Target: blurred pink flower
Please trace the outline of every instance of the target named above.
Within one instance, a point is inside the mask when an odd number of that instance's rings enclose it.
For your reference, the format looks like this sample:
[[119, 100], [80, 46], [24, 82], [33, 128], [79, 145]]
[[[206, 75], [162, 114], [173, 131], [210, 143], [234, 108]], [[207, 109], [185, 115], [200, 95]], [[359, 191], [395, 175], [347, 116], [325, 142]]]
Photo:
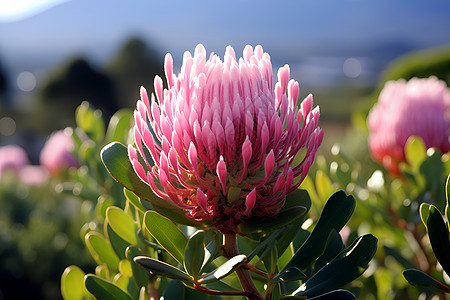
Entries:
[[31, 185], [38, 186], [42, 184], [48, 179], [49, 175], [47, 171], [43, 168], [41, 166], [31, 165], [24, 165], [20, 170], [18, 174], [21, 181], [27, 184]]
[[[186, 218], [195, 221], [208, 221], [224, 233], [236, 231], [236, 226], [251, 217], [262, 217], [277, 214], [283, 205], [287, 194], [296, 190], [305, 177], [313, 161], [317, 150], [323, 138], [323, 130], [318, 126], [319, 114], [318, 106], [312, 110], [313, 102], [311, 94], [298, 107], [297, 100], [299, 93], [298, 82], [289, 79], [290, 73], [288, 64], [278, 70], [278, 81], [274, 87], [272, 67], [269, 54], [263, 52], [262, 47], [245, 47], [242, 58], [237, 61], [232, 47], [227, 47], [223, 63], [217, 55], [211, 54], [207, 60], [205, 48], [198, 44], [193, 55], [185, 51], [181, 71], [178, 76], [173, 74], [173, 61], [170, 53], [165, 56], [165, 71], [168, 89], [163, 89], [163, 80], [156, 75], [154, 82], [155, 95], [149, 99], [145, 89], [141, 88], [141, 98], [134, 113], [135, 123], [134, 133], [137, 150], [129, 145], [129, 156], [136, 173], [160, 198], [170, 200], [186, 211]], [[141, 164], [138, 159], [138, 152], [145, 163]]]
[[24, 149], [19, 146], [13, 145], [9, 145], [0, 147], [0, 181], [2, 176], [6, 171], [10, 170], [18, 173], [23, 167], [29, 163], [27, 154]]
[[387, 82], [380, 94], [378, 102], [371, 110], [368, 117], [368, 126], [370, 131], [369, 142], [369, 148], [374, 159], [382, 164], [389, 171], [394, 174], [398, 174], [398, 163], [405, 160], [404, 149], [407, 139], [411, 136], [418, 136], [422, 138], [427, 148], [435, 147], [445, 153], [450, 150], [450, 92], [445, 82], [438, 80], [435, 76], [425, 79], [413, 78], [407, 82], [403, 79]]
[[72, 153], [74, 148], [74, 144], [72, 138], [63, 131], [65, 130], [60, 130], [53, 133], [49, 138], [41, 151], [40, 156], [40, 162], [41, 166], [45, 168], [49, 173], [53, 174], [57, 173], [62, 169], [70, 167], [79, 167], [78, 163], [75, 159]]

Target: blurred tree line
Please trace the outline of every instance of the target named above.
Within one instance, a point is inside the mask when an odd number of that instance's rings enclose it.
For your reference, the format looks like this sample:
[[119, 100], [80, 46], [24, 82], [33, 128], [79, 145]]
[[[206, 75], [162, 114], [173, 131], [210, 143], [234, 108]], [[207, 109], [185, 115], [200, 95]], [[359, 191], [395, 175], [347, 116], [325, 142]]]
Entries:
[[109, 119], [119, 108], [133, 108], [139, 96], [139, 87], [144, 84], [149, 91], [152, 91], [154, 75], [163, 75], [163, 55], [138, 38], [132, 38], [127, 41], [110, 61], [105, 66], [97, 66], [84, 57], [77, 57], [61, 65], [57, 66], [43, 79], [43, 83], [38, 85], [33, 95], [32, 107], [21, 109], [7, 103], [7, 97], [8, 91], [11, 87], [5, 71], [0, 64], [0, 112], [11, 116], [21, 127], [17, 134], [24, 134], [45, 136], [54, 131], [65, 127], [74, 125], [73, 115], [76, 108], [83, 101], [88, 101], [95, 107], [101, 110], [105, 119]]

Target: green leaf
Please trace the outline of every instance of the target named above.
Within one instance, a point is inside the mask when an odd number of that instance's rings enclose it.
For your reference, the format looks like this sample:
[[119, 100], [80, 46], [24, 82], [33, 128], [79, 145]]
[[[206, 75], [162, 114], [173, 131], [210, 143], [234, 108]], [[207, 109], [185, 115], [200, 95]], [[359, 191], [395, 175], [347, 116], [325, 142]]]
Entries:
[[145, 213], [147, 209], [144, 208], [141, 203], [139, 199], [133, 192], [125, 188], [124, 189], [124, 194], [127, 200], [137, 209], [143, 213]]
[[201, 277], [198, 281], [198, 282], [202, 284], [211, 283], [219, 280], [227, 276], [243, 264], [247, 262], [248, 260], [246, 256], [242, 254], [233, 257], [213, 271]]
[[117, 141], [125, 141], [128, 135], [129, 130], [131, 126], [130, 122], [132, 117], [132, 112], [127, 109], [121, 109], [114, 114], [111, 118], [108, 127], [105, 140], [108, 142]]
[[281, 211], [283, 211], [289, 208], [299, 206], [305, 207], [308, 212], [311, 207], [311, 199], [307, 190], [303, 189], [298, 189], [293, 192], [287, 195], [285, 203], [282, 208]]
[[132, 278], [126, 276], [120, 273], [119, 273], [114, 276], [113, 280], [113, 284], [115, 285], [124, 291], [126, 291], [133, 299], [137, 296], [139, 291], [138, 291], [134, 281], [133, 282]]
[[320, 198], [324, 200], [331, 196], [332, 195], [334, 191], [332, 183], [328, 176], [323, 172], [323, 171], [319, 170], [316, 173], [316, 180], [315, 178], [316, 188], [317, 192]]
[[153, 274], [160, 275], [170, 278], [187, 282], [192, 282], [192, 278], [188, 274], [177, 268], [171, 265], [166, 263], [149, 257], [143, 256], [138, 256], [134, 258], [134, 261], [148, 270]]
[[261, 260], [264, 256], [263, 252], [264, 253], [268, 254], [270, 250], [277, 245], [277, 240], [281, 238], [289, 229], [290, 228], [285, 227], [277, 230], [273, 232], [266, 238], [257, 245], [254, 249], [248, 256], [249, 261], [251, 261], [255, 256], [259, 256]]
[[383, 248], [386, 254], [391, 256], [398, 262], [406, 269], [418, 268], [414, 264], [405, 258], [400, 252], [393, 248], [387, 247], [389, 246], [384, 245]]
[[450, 293], [450, 287], [447, 286], [438, 281], [426, 274], [421, 271], [414, 269], [408, 269], [403, 272], [403, 274], [405, 278], [411, 285], [431, 288], [448, 293]]
[[99, 264], [106, 264], [110, 268], [114, 270], [118, 270], [119, 258], [115, 253], [111, 246], [99, 232], [92, 231], [85, 235], [85, 241], [88, 248], [91, 254], [94, 258]]
[[140, 287], [147, 286], [150, 278], [148, 272], [147, 272], [134, 261], [134, 257], [142, 256], [142, 253], [140, 249], [136, 246], [129, 246], [126, 250], [126, 255], [127, 259], [131, 262], [131, 266], [132, 274], [137, 286]]
[[377, 240], [372, 234], [367, 234], [355, 240], [351, 246], [343, 250], [338, 256], [308, 279], [298, 290], [294, 292], [294, 295], [311, 297], [320, 295], [323, 293], [331, 291], [352, 281], [360, 276], [364, 272], [375, 253], [377, 248]]
[[302, 271], [297, 268], [293, 267], [291, 267], [277, 274], [272, 280], [273, 283], [276, 283], [280, 281], [293, 281], [302, 280], [306, 278], [307, 277]]
[[291, 267], [296, 267], [301, 270], [303, 270], [322, 254], [326, 246], [329, 237], [332, 231], [339, 232], [347, 222], [353, 213], [356, 203], [352, 195], [347, 196], [344, 191], [340, 190], [333, 194], [326, 203], [318, 222], [314, 229], [305, 242], [296, 252], [294, 256], [288, 264], [282, 269], [284, 270]]
[[329, 238], [329, 242], [328, 242], [323, 254], [319, 257], [315, 263], [314, 267], [315, 269], [319, 269], [321, 268], [337, 256], [345, 247], [342, 241], [341, 237], [339, 233], [333, 230]]
[[215, 231], [211, 230], [206, 232], [205, 241], [206, 245], [204, 249], [205, 253], [203, 264], [202, 262], [201, 272], [215, 259], [219, 252], [222, 244], [220, 240], [219, 242], [219, 237], [223, 237]]
[[112, 283], [92, 274], [90, 274], [85, 276], [84, 282], [87, 289], [96, 299], [103, 299], [124, 300], [133, 300], [131, 296], [118, 287]]
[[84, 284], [84, 278], [85, 274], [78, 266], [71, 266], [67, 267], [62, 275], [61, 280], [61, 292], [63, 299], [68, 300], [83, 300], [92, 299], [91, 295], [87, 291]]
[[132, 271], [131, 261], [126, 259], [119, 261], [119, 272], [125, 276], [127, 277], [131, 277], [133, 276]]
[[336, 290], [319, 296], [311, 298], [308, 299], [312, 300], [352, 300], [356, 298], [356, 296], [352, 293], [350, 291], [339, 289], [341, 290]]
[[95, 275], [106, 280], [109, 280], [110, 276], [110, 274], [109, 270], [107, 266], [103, 264], [99, 265], [95, 268]]
[[123, 210], [115, 206], [112, 206], [107, 209], [106, 214], [106, 218], [109, 224], [114, 231], [124, 240], [133, 245], [138, 244], [137, 229], [137, 225], [131, 217], [126, 214]]
[[188, 241], [186, 237], [178, 227], [169, 219], [161, 215], [154, 211], [147, 211], [144, 216], [144, 227], [162, 247], [164, 247], [169, 254], [179, 263], [183, 266], [184, 258], [184, 252]]
[[427, 228], [430, 241], [433, 251], [438, 261], [446, 273], [450, 275], [450, 246], [449, 233], [446, 225], [441, 214], [438, 209], [434, 205], [430, 205], [429, 215], [427, 221]]
[[173, 203], [172, 201], [159, 198], [152, 192], [151, 188], [136, 175], [128, 157], [128, 149], [122, 144], [115, 142], [113, 142], [104, 147], [101, 152], [101, 158], [107, 170], [112, 176], [116, 180], [126, 188], [142, 199], [150, 202], [155, 210], [159, 211], [166, 216], [180, 224], [191, 226], [201, 226], [203, 225], [190, 221], [185, 218], [185, 211]]
[[105, 125], [102, 118], [102, 114], [100, 110], [96, 110], [92, 109], [90, 104], [85, 101], [80, 104], [76, 110], [75, 115], [76, 122], [79, 127], [89, 136], [89, 138], [98, 143], [102, 141], [104, 137]]
[[430, 206], [430, 204], [426, 203], [422, 203], [420, 206], [419, 211], [422, 223], [423, 223], [426, 228], [427, 228], [427, 222], [429, 214]]
[[264, 232], [286, 226], [292, 223], [297, 220], [305, 213], [307, 209], [301, 206], [294, 207], [288, 208], [271, 217], [255, 219], [252, 219], [247, 222], [243, 223], [238, 226], [239, 233], [245, 235], [247, 234]]
[[192, 276], [196, 279], [200, 273], [204, 261], [205, 255], [204, 243], [205, 233], [204, 231], [198, 231], [189, 239], [185, 249], [184, 256], [184, 267], [188, 274]]
[[277, 266], [278, 255], [277, 248], [278, 247], [272, 247], [267, 255], [264, 255], [263, 259], [262, 257], [262, 260], [266, 269], [269, 274], [275, 274], [275, 270]]
[[216, 290], [216, 291], [235, 292], [239, 292], [239, 290], [229, 285], [223, 281], [213, 281], [215, 282], [207, 283], [203, 283], [202, 285], [209, 289]]
[[307, 217], [307, 215], [311, 207], [311, 199], [309, 194], [307, 190], [299, 188], [286, 196], [286, 200], [284, 205], [281, 211], [283, 211], [290, 207], [301, 206], [306, 208], [306, 212], [297, 220], [292, 223], [292, 226], [298, 225], [301, 226]]
[[120, 237], [111, 227], [108, 221], [109, 220], [105, 220], [104, 226], [104, 230], [106, 238], [108, 239], [113, 249], [117, 256], [121, 259], [125, 259], [125, 251], [126, 249], [129, 245], [129, 243]]
[[414, 170], [419, 170], [419, 168], [422, 163], [427, 157], [425, 144], [421, 138], [416, 136], [413, 136], [409, 137], [405, 145], [405, 156], [406, 160], [409, 164]]
[[186, 291], [185, 292], [186, 287], [185, 286], [182, 282], [175, 280], [170, 280], [164, 292], [164, 296], [163, 294], [164, 299], [175, 299], [184, 300]]

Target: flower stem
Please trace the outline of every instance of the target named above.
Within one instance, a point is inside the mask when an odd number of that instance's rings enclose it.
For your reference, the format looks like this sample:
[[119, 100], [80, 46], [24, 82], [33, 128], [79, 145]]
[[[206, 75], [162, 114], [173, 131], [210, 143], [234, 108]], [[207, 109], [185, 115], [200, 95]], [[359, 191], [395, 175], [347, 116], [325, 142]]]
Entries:
[[[253, 281], [248, 269], [241, 267], [237, 268], [236, 271], [242, 287], [247, 294], [250, 300], [261, 300], [263, 299], [261, 295], [256, 288]], [[224, 244], [223, 246], [225, 257], [230, 258], [240, 254], [237, 246], [237, 240], [236, 233], [233, 232], [224, 234]]]

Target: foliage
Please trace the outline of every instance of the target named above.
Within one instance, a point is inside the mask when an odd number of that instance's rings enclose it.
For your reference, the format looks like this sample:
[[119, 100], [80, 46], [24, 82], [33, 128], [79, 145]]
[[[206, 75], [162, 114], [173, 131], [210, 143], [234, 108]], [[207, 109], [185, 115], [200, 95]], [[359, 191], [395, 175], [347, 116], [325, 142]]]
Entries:
[[[425, 202], [432, 204], [440, 210], [444, 211], [446, 201], [444, 191], [446, 177], [450, 172], [450, 163], [448, 159], [448, 154], [442, 154], [432, 149], [427, 151], [422, 140], [414, 137], [409, 139], [405, 147], [407, 162], [400, 165], [403, 176], [399, 177], [392, 177], [380, 166], [373, 164], [365, 164], [349, 155], [339, 145], [335, 145], [332, 149], [333, 156], [329, 159], [322, 157], [317, 159], [317, 169], [311, 173], [301, 186], [309, 191], [313, 203], [323, 203], [334, 189], [343, 189], [349, 193], [354, 193], [358, 201], [359, 206], [357, 215], [348, 223], [350, 237], [370, 232], [377, 236], [380, 240], [380, 249], [372, 262], [373, 267], [360, 282], [362, 288], [360, 292], [361, 298], [372, 297], [376, 299], [411, 298], [417, 298], [421, 292], [430, 296], [434, 293], [429, 289], [423, 289], [418, 290], [410, 286], [406, 280], [401, 275], [404, 270], [410, 268], [423, 269], [429, 274], [436, 274], [437, 270], [427, 242], [424, 238], [425, 232], [421, 225], [419, 210], [420, 205]], [[313, 211], [317, 216], [319, 211]], [[442, 274], [437, 276], [442, 279]]]
[[[137, 178], [128, 159], [126, 147], [119, 143], [112, 143], [103, 148], [101, 155], [103, 162], [113, 177], [126, 187], [122, 191], [100, 188], [108, 185], [105, 177], [100, 181], [96, 179], [98, 195], [111, 201], [98, 201], [94, 209], [96, 226], [90, 222], [83, 226], [82, 233], [86, 245], [98, 265], [94, 274], [86, 273], [74, 265], [67, 268], [61, 279], [61, 288], [64, 299], [89, 299], [93, 297], [100, 299], [145, 299], [162, 296], [168, 299], [217, 299], [233, 295], [259, 298], [240, 288], [238, 272], [250, 272], [258, 292], [265, 295], [266, 299], [302, 298], [331, 299], [354, 298], [353, 292], [340, 289], [364, 273], [377, 248], [377, 239], [370, 234], [360, 236], [346, 247], [339, 234], [353, 213], [356, 205], [354, 198], [342, 191], [335, 192], [326, 203], [314, 229], [308, 230], [303, 224], [310, 222], [306, 216], [311, 207], [311, 201], [307, 190], [298, 190], [288, 196], [279, 217], [266, 220], [252, 220], [239, 226], [240, 234], [237, 239], [238, 252], [234, 254], [227, 250], [229, 237], [211, 228], [196, 228], [177, 223], [185, 218], [177, 217], [180, 212], [152, 194], [150, 189]], [[84, 150], [89, 154], [81, 157], [90, 157], [105, 141], [102, 135], [102, 126], [92, 109], [85, 105], [77, 110], [77, 120], [79, 127], [76, 131], [78, 137], [83, 136], [83, 132], [92, 139], [87, 140], [90, 147], [80, 144], [79, 151]], [[87, 173], [100, 167], [96, 164], [92, 164]], [[93, 175], [84, 179], [90, 182], [95, 180]], [[125, 124], [130, 115], [119, 119]], [[113, 200], [125, 198], [124, 202]]]
[[[449, 231], [450, 209], [450, 192], [449, 187], [450, 176], [447, 177], [446, 190], [446, 200], [445, 217], [443, 217], [439, 210], [434, 204], [422, 203], [420, 207], [420, 213], [421, 219], [426, 228], [432, 249], [437, 261], [447, 275], [450, 274], [450, 235]], [[424, 272], [414, 269], [407, 269], [403, 274], [411, 285], [429, 287], [437, 290], [440, 292], [450, 293], [450, 287], [434, 279]]]
[[83, 212], [85, 207], [75, 198], [55, 192], [55, 187], [58, 183], [58, 179], [53, 179], [40, 186], [30, 186], [20, 181], [14, 173], [8, 173], [1, 178], [0, 185], [0, 204], [2, 208], [0, 212], [0, 294], [2, 299], [57, 299], [59, 295], [59, 279], [65, 267], [69, 264], [76, 263], [86, 269], [93, 269], [93, 263], [79, 237], [79, 229], [86, 220], [82, 216], [86, 216]]

